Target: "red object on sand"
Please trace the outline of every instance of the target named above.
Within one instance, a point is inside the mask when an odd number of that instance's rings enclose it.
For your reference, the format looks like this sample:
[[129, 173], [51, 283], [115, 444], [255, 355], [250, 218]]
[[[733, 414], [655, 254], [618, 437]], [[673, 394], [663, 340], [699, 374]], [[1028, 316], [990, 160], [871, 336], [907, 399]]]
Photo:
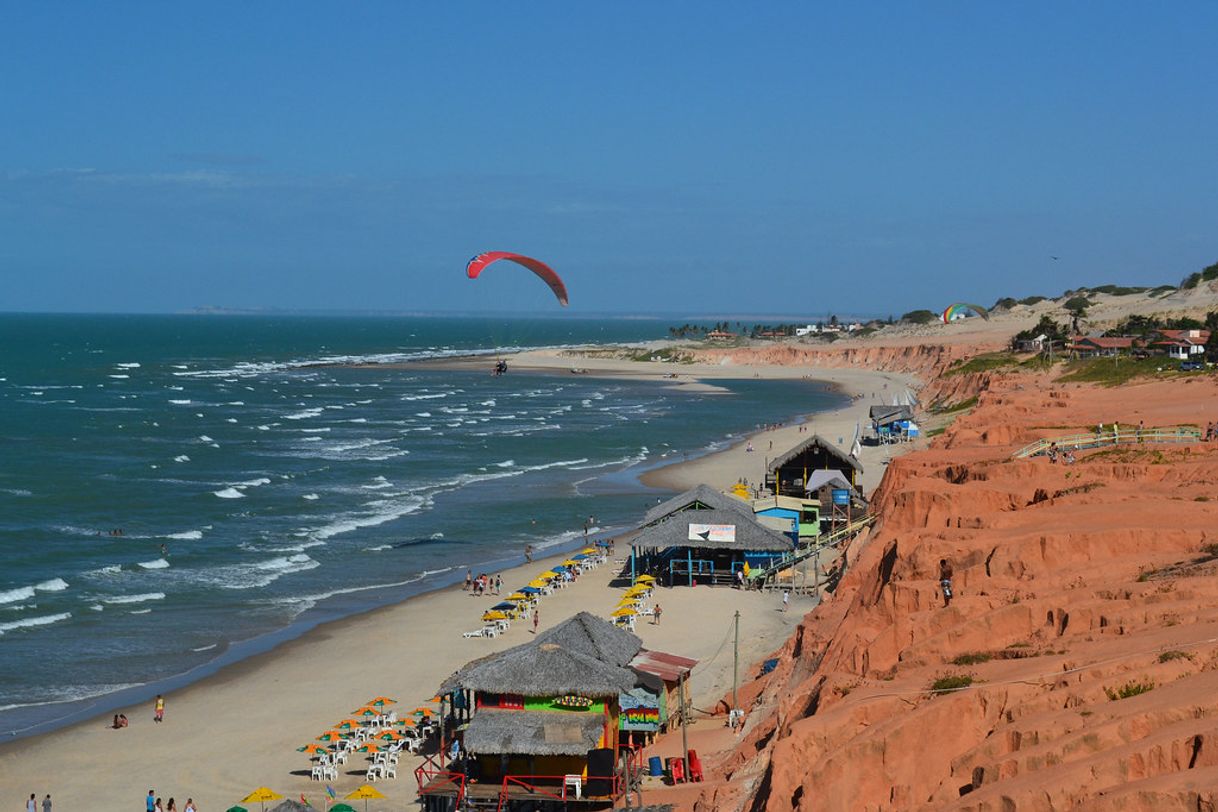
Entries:
[[682, 759], [678, 757], [673, 757], [668, 760], [669, 770], [672, 778], [673, 784], [681, 783], [685, 783], [684, 764]]
[[692, 782], [703, 782], [703, 775], [702, 766], [695, 750], [690, 750], [688, 754], [689, 762], [689, 780]]

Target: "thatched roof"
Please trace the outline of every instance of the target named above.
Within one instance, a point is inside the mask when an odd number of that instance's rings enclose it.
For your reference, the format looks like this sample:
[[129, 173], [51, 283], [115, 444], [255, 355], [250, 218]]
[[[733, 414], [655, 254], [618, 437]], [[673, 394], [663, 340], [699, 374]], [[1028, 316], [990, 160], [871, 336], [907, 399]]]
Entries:
[[860, 472], [864, 471], [861, 463], [826, 440], [818, 434], [814, 434], [809, 438], [801, 442], [783, 454], [770, 461], [767, 471], [772, 473], [783, 467], [808, 450], [822, 449], [830, 456], [840, 461], [844, 465]]
[[466, 751], [479, 755], [511, 754], [532, 755], [585, 755], [599, 743], [606, 717], [599, 713], [568, 711], [540, 711], [506, 710], [482, 708], [474, 715], [464, 733], [463, 744]]
[[732, 496], [723, 493], [705, 484], [700, 484], [653, 507], [646, 512], [644, 519], [644, 526], [650, 525], [662, 520], [671, 515], [685, 510], [734, 509], [751, 514], [751, 509], [742, 501]]
[[869, 410], [870, 419], [880, 425], [886, 425], [901, 420], [909, 420], [913, 418], [913, 412], [912, 407], [905, 405], [872, 405]]
[[[657, 524], [644, 529], [631, 543], [635, 547], [661, 549], [688, 547], [707, 550], [759, 551], [791, 551], [792, 540], [778, 532], [760, 524], [749, 509], [745, 512], [730, 510], [689, 510], [680, 512]], [[735, 525], [735, 541], [689, 540], [689, 525], [696, 524]]]
[[572, 693], [595, 698], [616, 697], [619, 692], [634, 687], [637, 681], [635, 674], [629, 670], [555, 643], [535, 641], [481, 659], [467, 665], [447, 680], [440, 690], [450, 691], [456, 688], [499, 694], [516, 694], [528, 697], [549, 697]]
[[579, 612], [574, 616], [538, 636], [535, 644], [555, 643], [568, 650], [585, 654], [605, 663], [618, 666], [625, 666], [641, 650], [642, 642], [638, 636], [610, 622], [586, 612]]

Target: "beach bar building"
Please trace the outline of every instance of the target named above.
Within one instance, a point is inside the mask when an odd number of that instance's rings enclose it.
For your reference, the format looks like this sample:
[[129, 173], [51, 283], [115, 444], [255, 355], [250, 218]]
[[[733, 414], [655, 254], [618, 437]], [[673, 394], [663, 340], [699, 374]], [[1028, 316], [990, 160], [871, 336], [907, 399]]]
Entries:
[[638, 636], [583, 611], [532, 641], [469, 663], [444, 682], [440, 692], [447, 696], [461, 695], [460, 705], [470, 709], [468, 720], [455, 731], [465, 757], [456, 765], [421, 767], [416, 773], [423, 810], [434, 812], [471, 808], [505, 810], [561, 810], [577, 804], [589, 808], [608, 808], [624, 794], [627, 781], [621, 753], [632, 753], [629, 747], [619, 750], [622, 740], [667, 722], [667, 678], [685, 676], [696, 662], [669, 654], [643, 652]]
[[787, 532], [766, 526], [754, 513], [752, 507], [736, 498], [718, 493], [706, 486], [698, 486], [653, 509], [647, 515], [645, 524], [631, 542], [631, 579], [645, 572], [656, 576], [664, 585], [732, 584], [736, 570], [767, 566], [795, 548], [796, 537]]
[[765, 484], [773, 495], [801, 498], [805, 496], [811, 476], [818, 471], [834, 471], [841, 475], [857, 493], [861, 493], [860, 476], [864, 469], [857, 459], [835, 447], [816, 433], [768, 463]]

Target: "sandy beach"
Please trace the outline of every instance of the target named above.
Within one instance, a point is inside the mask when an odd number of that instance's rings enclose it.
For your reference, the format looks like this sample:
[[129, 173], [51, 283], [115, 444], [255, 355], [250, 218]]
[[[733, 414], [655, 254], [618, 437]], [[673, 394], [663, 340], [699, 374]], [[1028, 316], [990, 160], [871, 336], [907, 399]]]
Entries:
[[[249, 658], [168, 696], [165, 723], [153, 723], [151, 703], [125, 709], [132, 726], [118, 731], [109, 728], [110, 715], [43, 735], [18, 740], [0, 749], [0, 780], [5, 802], [15, 808], [31, 792], [50, 793], [60, 808], [131, 809], [151, 790], [182, 805], [189, 796], [203, 812], [228, 808], [256, 787], [266, 785], [288, 797], [304, 796], [320, 807], [323, 788], [308, 778], [309, 760], [297, 750], [375, 694], [396, 697], [407, 711], [429, 700], [443, 679], [469, 660], [531, 639], [531, 624], [519, 623], [498, 639], [463, 639], [461, 632], [480, 627], [479, 614], [495, 600], [491, 597], [475, 598], [455, 586], [321, 626], [262, 655]], [[664, 608], [663, 625], [642, 622], [637, 630], [645, 645], [701, 660], [689, 683], [695, 706], [708, 709], [731, 687], [733, 662], [729, 635], [735, 611], [741, 611], [741, 671], [782, 645], [813, 601], [797, 596], [789, 613], [782, 613], [777, 595], [698, 587], [659, 590], [655, 598]], [[776, 452], [802, 437], [796, 425], [756, 432], [725, 451], [648, 472], [649, 484], [677, 489], [699, 481], [725, 488], [741, 476], [758, 479], [772, 440]], [[858, 397], [845, 409], [814, 417], [809, 430], [847, 443], [870, 404], [913, 383], [910, 377], [851, 370], [817, 370], [815, 377]], [[677, 370], [679, 378], [669, 384], [672, 365], [581, 360], [591, 375], [629, 375], [695, 391], [714, 391], [714, 379], [761, 377], [808, 377], [811, 369], [701, 365]], [[606, 616], [616, 603], [618, 588], [609, 586], [628, 550], [618, 545], [618, 560], [585, 575], [574, 585], [542, 600], [541, 630], [585, 609]], [[414, 799], [413, 760], [402, 759], [398, 778], [377, 785], [390, 797], [380, 808], [398, 808]], [[558, 374], [572, 362], [553, 353], [536, 353], [514, 361], [514, 370]], [[521, 585], [561, 556], [502, 572], [505, 589]], [[334, 786], [341, 796], [362, 783], [363, 757], [350, 760]], [[879, 480], [884, 462], [875, 449], [864, 449], [868, 488]]]

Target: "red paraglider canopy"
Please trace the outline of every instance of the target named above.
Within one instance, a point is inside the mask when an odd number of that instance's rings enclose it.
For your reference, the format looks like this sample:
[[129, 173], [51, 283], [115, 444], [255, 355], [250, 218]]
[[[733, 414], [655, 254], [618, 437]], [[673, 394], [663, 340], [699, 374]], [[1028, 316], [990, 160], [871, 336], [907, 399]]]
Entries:
[[470, 279], [476, 279], [482, 271], [492, 264], [500, 260], [510, 260], [532, 271], [549, 285], [562, 307], [568, 306], [568, 297], [566, 287], [562, 280], [554, 270], [544, 263], [536, 259], [515, 253], [502, 251], [491, 251], [477, 255], [467, 263], [467, 274]]

